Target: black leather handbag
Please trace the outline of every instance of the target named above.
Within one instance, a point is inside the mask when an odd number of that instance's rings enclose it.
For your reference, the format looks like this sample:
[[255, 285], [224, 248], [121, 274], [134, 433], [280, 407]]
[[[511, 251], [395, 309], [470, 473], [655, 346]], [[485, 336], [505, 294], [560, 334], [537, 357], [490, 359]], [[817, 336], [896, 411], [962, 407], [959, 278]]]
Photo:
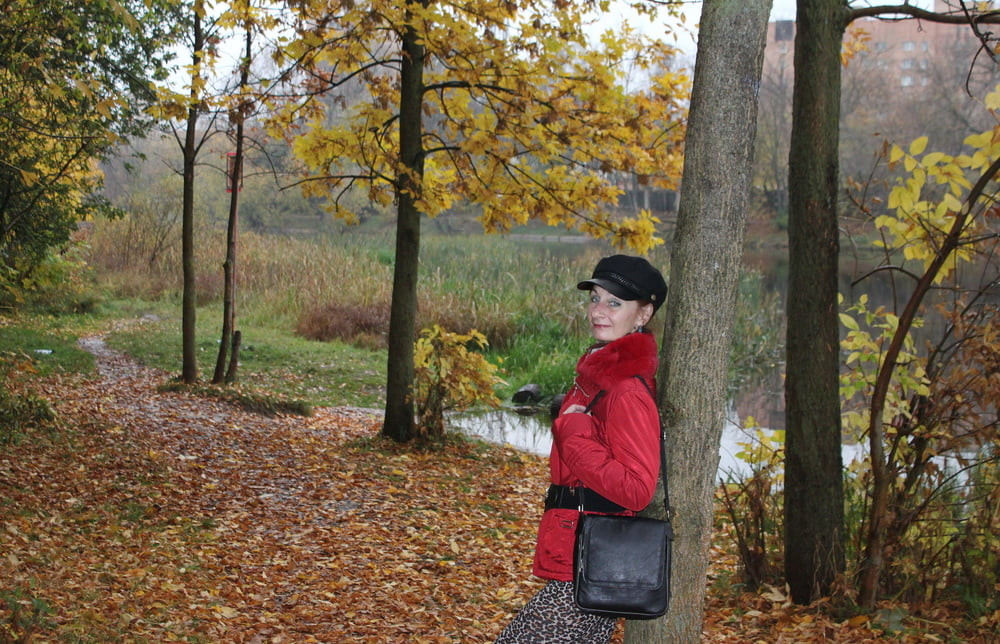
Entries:
[[670, 517], [663, 430], [661, 424], [660, 443], [660, 476], [663, 482], [665, 519], [591, 514], [581, 512], [578, 524], [574, 566], [574, 600], [580, 611], [614, 618], [650, 619], [662, 616], [667, 612], [670, 596], [670, 576], [673, 533]]

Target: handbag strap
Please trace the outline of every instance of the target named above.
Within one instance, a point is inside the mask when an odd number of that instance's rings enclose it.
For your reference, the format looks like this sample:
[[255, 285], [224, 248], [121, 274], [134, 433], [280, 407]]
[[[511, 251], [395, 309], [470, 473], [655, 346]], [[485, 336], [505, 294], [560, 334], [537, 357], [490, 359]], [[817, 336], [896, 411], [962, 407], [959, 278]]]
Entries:
[[662, 481], [664, 496], [664, 507], [665, 517], [668, 522], [671, 518], [671, 512], [669, 502], [666, 467], [667, 463], [665, 445], [665, 429], [660, 416], [655, 394], [652, 388], [646, 380], [640, 375], [634, 375], [643, 383], [653, 399], [654, 407], [657, 411], [657, 415], [660, 429], [659, 443], [660, 447], [660, 477]]
[[583, 413], [589, 413], [599, 400], [606, 394], [606, 390], [600, 390], [595, 395], [590, 401], [585, 408]]
[[[643, 383], [653, 399], [654, 406], [657, 410], [657, 415], [659, 424], [660, 472], [664, 493], [664, 508], [665, 516], [668, 521], [671, 519], [671, 512], [669, 504], [666, 469], [667, 462], [665, 450], [665, 432], [662, 421], [659, 416], [659, 411], [656, 402], [656, 397], [651, 386], [641, 375], [633, 376], [638, 379]], [[591, 400], [584, 410], [584, 413], [589, 413], [594, 406], [605, 394], [605, 390], [600, 390]]]

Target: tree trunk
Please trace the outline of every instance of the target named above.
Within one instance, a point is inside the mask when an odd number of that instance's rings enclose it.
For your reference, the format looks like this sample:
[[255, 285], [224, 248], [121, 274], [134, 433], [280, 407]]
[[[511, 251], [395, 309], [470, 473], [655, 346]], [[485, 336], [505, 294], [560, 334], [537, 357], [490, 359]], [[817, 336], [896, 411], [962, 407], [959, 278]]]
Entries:
[[238, 210], [238, 184], [242, 171], [242, 124], [238, 127], [237, 146], [233, 168], [233, 191], [231, 195], [227, 233], [226, 257], [223, 264], [224, 276], [223, 319], [219, 349], [212, 381], [213, 384], [221, 384], [226, 378], [226, 370], [228, 354], [235, 324], [235, 271], [237, 240]]
[[205, 43], [201, 20], [202, 10], [200, 0], [196, 4], [193, 17], [193, 62], [191, 98], [192, 104], [188, 110], [183, 155], [182, 232], [182, 264], [183, 282], [182, 305], [182, 381], [189, 384], [198, 381], [198, 370], [196, 352], [196, 282], [194, 256], [194, 173], [197, 151], [196, 134], [201, 107], [198, 97], [199, 93], [196, 75], [200, 74], [200, 64]]
[[[247, 110], [246, 99], [241, 98], [235, 113], [236, 127], [235, 140], [236, 146], [229, 183], [231, 189], [227, 236], [226, 257], [223, 265], [224, 277], [223, 322], [219, 350], [212, 381], [213, 384], [232, 383], [236, 376], [235, 369], [230, 369], [227, 373], [227, 354], [232, 343], [235, 324], [236, 259], [237, 254], [238, 212], [240, 190], [242, 183], [244, 158], [244, 126]], [[239, 88], [243, 89], [247, 86], [249, 78], [249, 69], [252, 52], [252, 31], [248, 28], [245, 33], [245, 56], [241, 64]]]
[[225, 384], [230, 385], [234, 383], [238, 376], [239, 357], [242, 340], [242, 333], [237, 330], [233, 332], [231, 353], [228, 368], [225, 375]]
[[789, 273], [786, 348], [786, 444], [784, 514], [785, 538], [785, 576], [795, 603], [808, 603], [827, 593], [836, 576], [844, 570], [843, 529], [844, 523], [839, 378], [838, 262], [839, 254], [837, 198], [841, 44], [849, 16], [843, 0], [798, 0], [794, 63], [793, 120], [789, 161]]
[[673, 556], [671, 609], [664, 620], [626, 622], [626, 642], [697, 643], [701, 639], [719, 449], [726, 404], [726, 378], [750, 187], [757, 114], [758, 92], [771, 0], [707, 0], [703, 3], [678, 218], [670, 269], [670, 291], [661, 357], [659, 402], [666, 432], [668, 482], [676, 537]]
[[407, 26], [403, 35], [402, 48], [400, 112], [400, 162], [402, 169], [396, 178], [397, 218], [396, 245], [388, 346], [386, 405], [382, 434], [400, 442], [408, 441], [415, 436], [412, 388], [414, 377], [414, 358], [413, 347], [416, 334], [417, 285], [419, 261], [420, 213], [416, 205], [421, 189], [424, 161], [422, 143], [422, 107], [424, 48], [418, 41], [415, 31]]

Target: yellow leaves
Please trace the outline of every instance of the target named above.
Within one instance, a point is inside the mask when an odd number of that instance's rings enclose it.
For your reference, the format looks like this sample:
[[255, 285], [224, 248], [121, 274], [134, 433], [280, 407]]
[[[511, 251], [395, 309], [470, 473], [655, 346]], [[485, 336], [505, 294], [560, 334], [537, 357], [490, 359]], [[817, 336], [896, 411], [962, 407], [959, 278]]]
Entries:
[[861, 614], [861, 615], [857, 615], [847, 620], [846, 624], [851, 627], [858, 627], [864, 625], [870, 621], [869, 615]]
[[241, 614], [239, 611], [230, 607], [226, 606], [217, 605], [212, 607], [214, 611], [220, 615], [225, 618], [230, 619], [237, 617]]
[[902, 158], [905, 153], [902, 148], [894, 144], [891, 148], [889, 157], [890, 163], [895, 163]]
[[29, 187], [35, 185], [39, 181], [40, 177], [39, 173], [24, 168], [20, 168], [19, 171], [22, 181], [25, 185]]
[[[899, 317], [881, 307], [873, 311], [869, 309], [867, 297], [860, 297], [858, 302], [839, 314], [840, 321], [847, 331], [841, 343], [841, 351], [846, 354], [845, 364], [851, 368], [843, 370], [840, 377], [840, 393], [843, 400], [850, 402], [859, 394], [866, 400], [875, 385], [876, 378], [883, 365], [886, 348], [899, 327]], [[888, 388], [882, 421], [889, 424], [894, 417], [908, 415], [911, 396], [928, 395], [929, 383], [924, 365], [926, 359], [917, 352], [912, 336], [908, 333], [892, 369], [895, 386]], [[867, 431], [870, 418], [867, 408], [859, 412], [846, 405], [841, 419], [846, 433], [855, 440], [861, 440]]]
[[871, 37], [869, 31], [852, 23], [847, 29], [842, 43], [841, 56], [841, 63], [845, 68], [853, 58], [858, 54], [868, 50], [867, 44]]
[[[478, 1], [458, 7], [436, 3], [411, 6], [379, 0], [363, 14], [351, 4], [339, 18], [305, 30], [285, 47], [286, 56], [303, 56], [319, 77], [336, 68], [339, 78], [353, 77], [364, 81], [357, 98], [328, 115], [317, 113], [311, 117], [311, 135], [289, 135], [298, 156], [325, 178], [309, 187], [314, 194], [322, 188], [332, 193], [343, 186], [334, 177], [351, 176], [354, 182], [392, 183], [402, 170], [398, 157], [399, 83], [393, 40], [382, 41], [382, 35], [409, 21], [432, 59], [441, 62], [424, 69], [424, 85], [435, 88], [423, 95], [425, 167], [415, 195], [417, 207], [432, 217], [463, 200], [479, 205], [486, 231], [504, 231], [529, 219], [570, 227], [641, 251], [659, 243], [654, 221], [645, 214], [623, 221], [608, 214], [615, 210], [622, 175], [644, 176], [649, 186], [674, 188], [680, 178], [688, 78], [668, 71], [653, 75], [648, 91], [625, 92], [624, 69], [663, 69], [671, 48], [646, 41], [627, 31], [604, 35], [602, 50], [582, 46], [582, 7], [572, 2], [552, 7]], [[272, 132], [301, 117], [296, 108], [275, 109]], [[381, 188], [373, 194], [384, 204], [388, 194]], [[382, 48], [371, 47], [375, 32]]]
[[498, 366], [491, 363], [475, 349], [484, 349], [489, 345], [484, 335], [475, 330], [462, 334], [447, 331], [437, 324], [422, 331], [414, 346], [415, 372], [414, 376], [415, 404], [421, 432], [430, 437], [441, 437], [444, 432], [444, 412], [450, 410], [463, 411], [480, 404], [498, 408], [500, 403], [495, 394], [495, 388], [505, 382], [497, 375]]
[[849, 330], [854, 331], [859, 331], [860, 329], [859, 325], [857, 321], [854, 317], [842, 312], [838, 314], [842, 325]]
[[619, 248], [629, 248], [640, 254], [646, 254], [656, 246], [664, 243], [663, 239], [656, 236], [656, 225], [660, 221], [644, 209], [637, 218], [625, 218], [618, 223], [613, 233], [612, 243]]
[[181, 120], [186, 118], [189, 107], [197, 103], [197, 97], [192, 98], [190, 94], [181, 93], [166, 87], [157, 86], [153, 88], [157, 96], [156, 100], [146, 108], [146, 112], [155, 118], [166, 120], [170, 119]]
[[1000, 91], [994, 91], [989, 93], [985, 100], [985, 105], [989, 110], [994, 111], [1000, 110]]
[[423, 189], [417, 202], [417, 207], [428, 216], [433, 217], [447, 210], [453, 206], [456, 200], [455, 185], [456, 174], [453, 165], [442, 165], [435, 156], [425, 162]]
[[[923, 136], [914, 140], [910, 145], [909, 154], [913, 156], [918, 156], [922, 154], [926, 148], [928, 141], [928, 136]], [[924, 162], [929, 164], [930, 162], [925, 159]]]
[[104, 118], [109, 119], [112, 117], [112, 108], [115, 106], [116, 102], [110, 99], [105, 99], [98, 102], [94, 107], [95, 111]]
[[957, 221], [962, 217], [963, 225], [955, 251], [934, 278], [938, 284], [947, 277], [957, 262], [971, 258], [971, 249], [961, 241], [977, 235], [982, 225], [976, 217], [965, 216], [980, 211], [964, 201], [976, 178], [975, 173], [987, 167], [1000, 153], [1000, 145], [996, 140], [996, 132], [991, 130], [966, 138], [966, 144], [974, 148], [971, 154], [953, 156], [937, 151], [926, 152], [929, 138], [921, 137], [913, 141], [906, 150], [899, 146], [892, 146], [889, 152], [890, 165], [897, 166], [901, 161], [908, 176], [900, 177], [890, 191], [887, 206], [896, 214], [886, 214], [876, 217], [876, 225], [884, 231], [884, 244], [887, 248], [901, 250], [904, 259], [921, 262], [926, 269], [936, 257], [945, 237], [953, 232]]
[[[966, 137], [963, 143], [968, 146], [981, 149], [987, 147], [992, 143], [994, 136], [993, 131], [986, 131], [984, 132], [970, 135]], [[995, 93], [989, 96], [1000, 96], [1000, 94]]]

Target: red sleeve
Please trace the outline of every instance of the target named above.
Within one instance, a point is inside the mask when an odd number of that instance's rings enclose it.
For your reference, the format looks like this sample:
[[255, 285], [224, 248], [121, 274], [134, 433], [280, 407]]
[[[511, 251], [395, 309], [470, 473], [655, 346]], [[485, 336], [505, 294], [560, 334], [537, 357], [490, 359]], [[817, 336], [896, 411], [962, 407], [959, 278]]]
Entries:
[[[594, 416], [582, 413], [564, 414], [553, 423], [554, 441], [561, 459], [586, 487], [592, 489], [613, 502], [634, 511], [642, 510], [651, 500], [655, 489], [660, 465], [659, 418], [655, 403], [647, 391], [622, 386], [619, 390], [609, 392], [602, 404], [604, 410]], [[598, 438], [598, 418], [604, 418], [604, 433], [607, 443]]]

